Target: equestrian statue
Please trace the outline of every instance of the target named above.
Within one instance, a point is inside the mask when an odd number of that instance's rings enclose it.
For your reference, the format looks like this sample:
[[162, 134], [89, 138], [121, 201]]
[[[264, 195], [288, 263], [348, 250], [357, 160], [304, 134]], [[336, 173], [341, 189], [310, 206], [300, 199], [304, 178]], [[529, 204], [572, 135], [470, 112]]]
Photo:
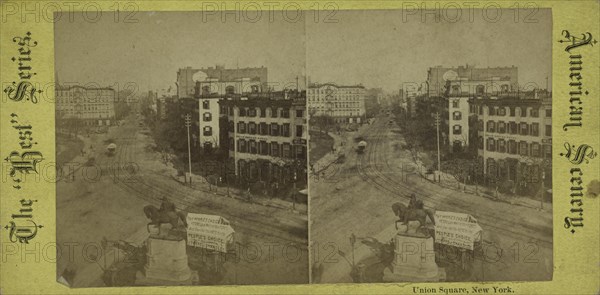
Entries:
[[[435, 210], [431, 209], [425, 209], [422, 201], [415, 196], [416, 195], [412, 193], [408, 207], [403, 204], [399, 202], [393, 204], [392, 209], [394, 213], [399, 219], [394, 223], [397, 230], [399, 221], [403, 225], [407, 225], [409, 221], [419, 221], [419, 226], [415, 231], [419, 231], [426, 223], [427, 216], [435, 226]], [[405, 231], [406, 233], [408, 230], [408, 226]]]

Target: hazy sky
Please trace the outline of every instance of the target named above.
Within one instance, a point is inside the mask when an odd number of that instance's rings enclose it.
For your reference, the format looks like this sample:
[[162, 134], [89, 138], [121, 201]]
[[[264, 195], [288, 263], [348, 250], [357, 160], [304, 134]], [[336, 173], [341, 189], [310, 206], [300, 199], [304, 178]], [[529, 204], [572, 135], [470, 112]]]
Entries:
[[255, 24], [244, 20], [236, 23], [232, 16], [224, 23], [218, 15], [204, 20], [200, 12], [140, 12], [135, 15], [139, 23], [114, 22], [112, 14], [104, 14], [96, 24], [78, 18], [71, 22], [68, 17], [63, 17], [55, 25], [55, 46], [56, 68], [60, 82], [97, 83], [103, 86], [136, 82], [142, 92], [173, 87], [178, 69], [186, 66], [205, 67], [223, 64], [229, 68], [266, 66], [270, 82], [289, 83], [308, 75], [313, 82], [335, 82], [341, 84], [354, 84], [361, 83], [367, 87], [382, 87], [389, 92], [397, 92], [403, 82], [423, 82], [426, 78], [427, 69], [436, 65], [455, 66], [468, 64], [480, 67], [519, 66], [519, 83], [533, 82], [545, 87], [546, 76], [551, 80], [551, 37], [552, 23], [550, 10], [539, 10], [533, 15], [534, 23], [515, 22], [512, 10], [504, 10], [496, 23], [484, 20], [481, 10], [476, 9], [471, 23], [466, 9], [457, 23], [450, 23], [442, 19], [437, 24], [431, 15], [423, 23], [420, 14], [408, 16], [404, 22], [400, 10], [367, 11], [337, 11], [334, 17], [338, 23], [315, 22], [312, 13], [305, 14], [305, 18], [295, 22], [284, 21], [277, 12], [271, 21], [266, 12]]
[[[335, 81], [346, 84], [362, 83], [368, 87], [383, 87], [384, 90], [397, 92], [403, 82], [415, 82], [420, 83], [426, 80], [428, 68], [438, 65], [453, 67], [468, 64], [480, 67], [509, 66], [513, 65], [519, 67], [519, 83], [524, 84], [532, 81], [545, 88], [547, 75], [551, 80], [551, 34], [552, 26], [550, 10], [538, 10], [531, 19], [537, 19], [537, 23], [515, 23], [513, 10], [504, 10], [498, 22], [494, 23], [485, 21], [481, 10], [474, 10], [472, 24], [469, 20], [468, 10], [464, 10], [459, 22], [453, 23], [441, 20], [438, 24], [431, 15], [423, 22], [420, 14], [410, 15], [403, 20], [401, 11], [397, 10], [380, 11], [341, 11], [336, 14], [339, 23], [323, 23], [307, 22], [307, 74], [313, 82]], [[455, 14], [448, 12], [448, 18], [453, 18]], [[495, 17], [492, 10], [488, 18]], [[523, 10], [521, 18], [527, 14]]]
[[284, 21], [280, 18], [270, 22], [268, 17], [262, 17], [256, 23], [244, 22], [235, 22], [234, 17], [229, 17], [224, 24], [219, 16], [203, 19], [201, 14], [196, 12], [139, 12], [134, 16], [140, 21], [136, 23], [113, 22], [113, 13], [105, 13], [97, 23], [86, 22], [81, 18], [71, 22], [68, 17], [62, 17], [55, 27], [55, 48], [56, 70], [59, 76], [60, 83], [70, 82], [87, 83], [93, 82], [103, 85], [124, 84], [128, 82], [137, 82], [141, 91], [163, 89], [175, 84], [178, 69], [188, 66], [195, 68], [206, 67], [222, 64], [229, 68], [257, 67], [264, 66], [268, 68], [269, 82], [282, 83], [295, 83], [297, 75], [303, 80], [305, 61], [304, 20], [293, 23]]

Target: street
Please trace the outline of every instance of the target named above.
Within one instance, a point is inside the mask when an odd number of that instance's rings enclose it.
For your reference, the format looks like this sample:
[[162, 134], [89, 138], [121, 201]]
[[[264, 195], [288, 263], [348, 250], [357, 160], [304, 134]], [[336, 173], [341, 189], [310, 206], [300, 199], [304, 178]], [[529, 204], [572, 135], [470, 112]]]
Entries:
[[[334, 282], [351, 282], [351, 265], [340, 258], [324, 257], [325, 245], [332, 245], [346, 253], [352, 252], [348, 238], [352, 233], [361, 239], [372, 237], [384, 243], [390, 240], [395, 233], [394, 224], [395, 219], [390, 206], [395, 202], [407, 203], [412, 192], [422, 199], [426, 208], [469, 214], [475, 217], [483, 229], [484, 258], [478, 264], [481, 269], [473, 280], [485, 281], [516, 280], [549, 280], [552, 276], [552, 212], [548, 209], [541, 211], [534, 207], [498, 201], [453, 189], [446, 188], [423, 178], [417, 173], [406, 173], [417, 170], [409, 152], [401, 148], [404, 142], [400, 134], [392, 131], [394, 125], [388, 124], [388, 115], [378, 115], [371, 124], [363, 125], [356, 134], [349, 134], [342, 151], [346, 159], [344, 164], [331, 164], [317, 177], [313, 177], [310, 188], [311, 198], [311, 240], [314, 248], [319, 247], [321, 251], [314, 251], [310, 263], [320, 263], [323, 267], [322, 275], [319, 279], [321, 283]], [[368, 258], [372, 254], [368, 246], [358, 243], [355, 251], [355, 262]], [[353, 139], [361, 135], [368, 144], [364, 154], [356, 154]], [[552, 208], [548, 204], [543, 208]]]
[[[90, 136], [86, 141], [86, 155], [77, 157], [70, 162], [83, 163], [91, 154], [95, 159], [95, 164], [91, 166], [80, 165], [76, 168], [74, 180], [66, 175], [57, 184], [57, 237], [61, 253], [56, 265], [59, 277], [65, 269], [75, 272], [71, 285], [77, 287], [104, 286], [101, 279], [102, 271], [112, 263], [110, 249], [101, 249], [100, 242], [103, 238], [110, 240], [121, 240], [137, 245], [142, 244], [147, 236], [146, 224], [150, 221], [145, 217], [142, 208], [147, 205], [160, 206], [161, 197], [167, 196], [176, 206], [179, 211], [219, 215], [229, 220], [234, 228], [239, 262], [226, 262], [225, 267], [226, 275], [219, 284], [274, 284], [302, 283], [308, 281], [307, 252], [307, 212], [293, 212], [283, 206], [269, 206], [264, 203], [242, 201], [242, 197], [233, 189], [229, 198], [225, 192], [225, 188], [212, 189], [206, 184], [197, 183], [192, 188], [176, 180], [174, 168], [161, 163], [160, 155], [151, 148], [153, 141], [148, 132], [138, 125], [134, 116], [129, 116], [122, 125], [110, 127], [108, 134]], [[117, 146], [114, 156], [104, 152], [107, 139], [112, 139]], [[74, 249], [72, 254], [66, 249]]]

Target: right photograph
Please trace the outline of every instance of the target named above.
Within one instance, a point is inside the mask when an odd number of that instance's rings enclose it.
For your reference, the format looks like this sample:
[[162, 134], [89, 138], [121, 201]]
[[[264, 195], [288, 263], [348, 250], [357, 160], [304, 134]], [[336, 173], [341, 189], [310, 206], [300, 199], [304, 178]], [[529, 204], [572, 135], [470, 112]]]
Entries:
[[[338, 11], [325, 22], [306, 21], [306, 49], [307, 107], [309, 118], [309, 231], [312, 283], [531, 281], [552, 281], [553, 269], [552, 169], [552, 15], [551, 9], [438, 9], [432, 10], [372, 10]], [[469, 292], [458, 290], [433, 290], [448, 293]]]

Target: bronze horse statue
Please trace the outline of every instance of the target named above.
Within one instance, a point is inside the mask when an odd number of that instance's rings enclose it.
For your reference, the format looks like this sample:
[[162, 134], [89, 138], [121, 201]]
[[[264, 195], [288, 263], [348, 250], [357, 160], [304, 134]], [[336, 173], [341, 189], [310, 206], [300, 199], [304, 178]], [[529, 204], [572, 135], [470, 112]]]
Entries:
[[187, 227], [187, 225], [185, 213], [181, 212], [173, 211], [164, 211], [160, 209], [153, 205], [148, 205], [143, 208], [145, 214], [147, 218], [151, 220], [151, 224], [157, 225], [157, 226], [163, 223], [170, 223], [175, 229], [178, 225], [180, 220], [182, 221], [184, 226]]
[[[411, 208], [408, 207], [403, 204], [398, 202], [392, 205], [392, 209], [394, 213], [399, 219], [395, 222], [396, 229], [398, 229], [398, 222], [402, 222], [403, 225], [407, 224], [410, 221], [419, 221], [420, 224], [418, 230], [426, 224], [426, 217], [429, 217], [433, 224], [435, 225], [435, 221], [434, 214], [435, 216], [435, 211], [431, 209]], [[408, 225], [406, 230], [408, 232]]]

